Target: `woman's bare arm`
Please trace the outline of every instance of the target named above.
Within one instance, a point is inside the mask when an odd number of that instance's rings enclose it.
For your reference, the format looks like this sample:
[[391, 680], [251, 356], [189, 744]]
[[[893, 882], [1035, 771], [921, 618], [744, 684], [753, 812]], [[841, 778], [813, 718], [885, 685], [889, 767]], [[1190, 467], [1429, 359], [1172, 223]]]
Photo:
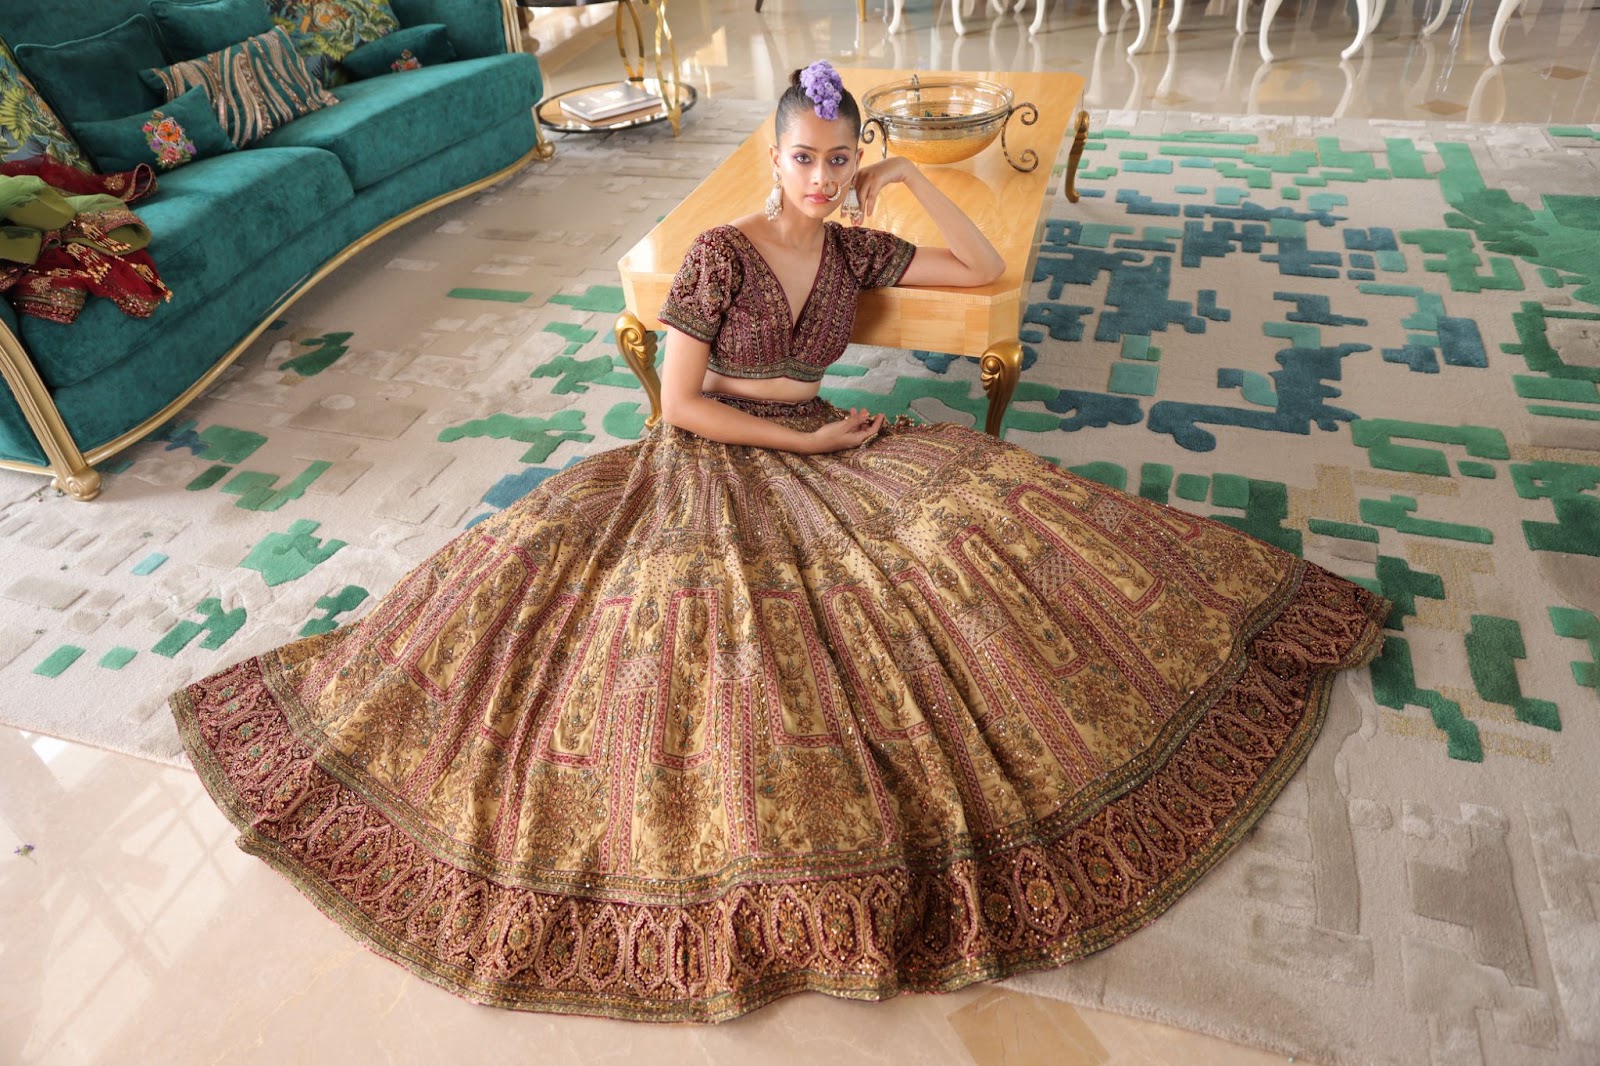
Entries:
[[661, 373], [661, 395], [662, 417], [670, 424], [717, 442], [788, 451], [803, 454], [818, 454], [856, 446], [877, 433], [882, 424], [882, 416], [870, 417], [864, 412], [851, 411], [850, 416], [811, 432], [800, 431], [756, 416], [705, 396], [701, 391], [710, 355], [710, 346], [669, 325], [667, 335], [666, 354]]
[[893, 157], [860, 169], [855, 180], [864, 211], [870, 216], [882, 188], [897, 181], [904, 182], [933, 221], [947, 244], [947, 248], [919, 247], [899, 284], [959, 287], [975, 287], [989, 284], [999, 279], [1005, 271], [1005, 262], [989, 240], [956, 203], [934, 185], [913, 163], [901, 157]]

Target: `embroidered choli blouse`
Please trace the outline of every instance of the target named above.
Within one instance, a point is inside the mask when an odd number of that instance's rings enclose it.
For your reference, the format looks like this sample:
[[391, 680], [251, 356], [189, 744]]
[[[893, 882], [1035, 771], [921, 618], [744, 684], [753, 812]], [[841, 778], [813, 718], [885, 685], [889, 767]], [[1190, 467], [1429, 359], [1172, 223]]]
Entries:
[[718, 226], [699, 235], [687, 252], [659, 315], [660, 320], [711, 346], [708, 370], [731, 377], [748, 378], [786, 377], [808, 382], [821, 380], [825, 369], [843, 354], [852, 330], [859, 291], [898, 284], [917, 250], [910, 242], [884, 231], [849, 227], [830, 221], [825, 224], [822, 255], [813, 287], [796, 320], [780, 281], [750, 239], [734, 225]]

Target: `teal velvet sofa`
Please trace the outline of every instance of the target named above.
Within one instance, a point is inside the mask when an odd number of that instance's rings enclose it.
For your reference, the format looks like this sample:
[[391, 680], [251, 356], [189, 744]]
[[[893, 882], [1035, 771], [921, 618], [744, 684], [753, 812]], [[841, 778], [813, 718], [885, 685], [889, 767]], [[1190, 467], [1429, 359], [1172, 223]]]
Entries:
[[[0, 391], [0, 466], [52, 475], [58, 488], [78, 499], [93, 499], [101, 487], [95, 464], [147, 437], [202, 391], [298, 296], [378, 237], [419, 216], [492, 183], [550, 152], [532, 112], [543, 92], [539, 65], [522, 47], [513, 0], [390, 0], [402, 24], [444, 23], [456, 60], [354, 82], [330, 89], [340, 102], [287, 123], [253, 146], [193, 162], [158, 175], [159, 191], [133, 208], [153, 232], [149, 250], [174, 297], [147, 319], [129, 318], [110, 301], [92, 297], [70, 326], [22, 315], [0, 297], [0, 372], [8, 388]], [[0, 35], [14, 50], [25, 41], [49, 45], [93, 35], [147, 9], [147, 0], [0, 0]]]

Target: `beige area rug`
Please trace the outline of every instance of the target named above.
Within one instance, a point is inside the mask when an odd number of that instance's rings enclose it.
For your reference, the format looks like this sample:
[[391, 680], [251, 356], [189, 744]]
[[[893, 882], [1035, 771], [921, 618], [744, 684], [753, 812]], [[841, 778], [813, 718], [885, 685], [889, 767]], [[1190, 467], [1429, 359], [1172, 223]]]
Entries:
[[[1455, 1065], [1600, 1063], [1600, 788], [1600, 217], [1600, 130], [1097, 113], [1080, 204], [1053, 203], [1024, 328], [1028, 364], [1008, 421], [1008, 439], [1096, 478], [1236, 525], [1382, 591], [1398, 604], [1384, 653], [1370, 670], [1344, 676], [1311, 761], [1238, 850], [1155, 925], [1098, 956], [1016, 982], [1027, 990], [1207, 1031], [1316, 1062]], [[0, 721], [164, 761], [181, 758], [165, 694], [242, 657], [358, 617], [405, 571], [477, 517], [511, 504], [554, 470], [639, 434], [644, 396], [612, 349], [617, 259], [767, 112], [763, 105], [704, 98], [675, 140], [665, 128], [559, 142], [557, 158], [382, 240], [287, 312], [222, 381], [166, 430], [107, 466], [104, 497], [78, 505], [22, 475], [0, 474]], [[985, 407], [974, 364], [933, 353], [858, 348], [827, 378], [825, 394], [841, 405], [973, 422]]]

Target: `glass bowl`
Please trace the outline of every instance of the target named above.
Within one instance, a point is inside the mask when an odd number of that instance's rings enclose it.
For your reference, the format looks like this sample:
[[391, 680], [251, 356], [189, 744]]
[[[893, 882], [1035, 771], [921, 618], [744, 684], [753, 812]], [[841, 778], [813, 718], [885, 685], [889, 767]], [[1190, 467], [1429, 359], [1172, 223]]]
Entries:
[[866, 92], [860, 101], [866, 114], [862, 139], [870, 143], [874, 136], [872, 128], [876, 124], [884, 138], [884, 155], [890, 150], [916, 163], [939, 164], [955, 162], [977, 155], [1001, 134], [1015, 107], [1013, 91], [1003, 85], [979, 79], [936, 78], [924, 81], [914, 75], [909, 79], [880, 85]]

